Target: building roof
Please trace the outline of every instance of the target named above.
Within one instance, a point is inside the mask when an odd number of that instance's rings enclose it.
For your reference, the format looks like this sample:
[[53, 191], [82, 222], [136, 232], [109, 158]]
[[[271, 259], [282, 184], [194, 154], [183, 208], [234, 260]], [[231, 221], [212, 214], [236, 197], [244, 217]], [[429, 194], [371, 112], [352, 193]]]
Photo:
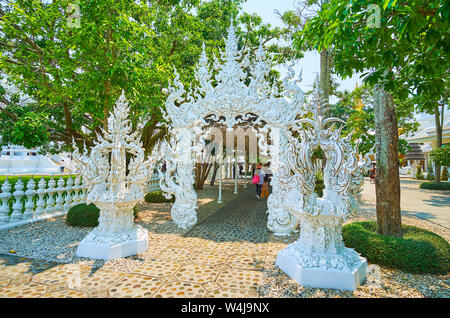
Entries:
[[405, 155], [405, 160], [425, 160], [425, 157], [423, 153], [419, 144], [417, 143], [409, 143], [408, 145], [410, 148], [411, 149], [407, 151]]

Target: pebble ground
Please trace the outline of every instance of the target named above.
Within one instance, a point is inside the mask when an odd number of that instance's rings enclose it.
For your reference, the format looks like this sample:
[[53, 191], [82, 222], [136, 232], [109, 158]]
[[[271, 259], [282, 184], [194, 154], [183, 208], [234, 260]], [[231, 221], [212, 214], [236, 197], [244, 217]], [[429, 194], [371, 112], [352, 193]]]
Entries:
[[[277, 252], [298, 238], [298, 233], [284, 238], [272, 236], [267, 229], [266, 200], [256, 200], [253, 185], [244, 190], [240, 181], [238, 196], [232, 194], [233, 184], [229, 182], [224, 185], [224, 205], [216, 204], [216, 189], [206, 186], [204, 190], [198, 192], [199, 200], [199, 223], [189, 231], [180, 230], [170, 219], [170, 204], [143, 204], [138, 222], [149, 231], [149, 249], [144, 253], [121, 259], [106, 261], [94, 261], [74, 256], [77, 245], [90, 229], [71, 228], [66, 225], [63, 217], [25, 226], [0, 233], [0, 269], [0, 297], [226, 297], [444, 297], [450, 297], [450, 275], [414, 275], [372, 265], [366, 283], [354, 292], [348, 292], [299, 286], [274, 265]], [[412, 218], [404, 218], [404, 222], [434, 230], [448, 240], [448, 231], [429, 222]], [[369, 203], [355, 219], [374, 219], [373, 209]], [[6, 254], [11, 249], [16, 249], [16, 255]]]

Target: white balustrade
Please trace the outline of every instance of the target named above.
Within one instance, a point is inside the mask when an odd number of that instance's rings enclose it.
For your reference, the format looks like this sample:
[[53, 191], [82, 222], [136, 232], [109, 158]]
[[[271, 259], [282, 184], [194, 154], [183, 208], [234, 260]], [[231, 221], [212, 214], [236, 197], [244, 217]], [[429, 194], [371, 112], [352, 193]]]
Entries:
[[11, 186], [8, 180], [8, 178], [7, 177], [1, 188], [0, 199], [2, 200], [2, 204], [0, 208], [0, 223], [10, 222], [9, 221], [9, 203], [8, 205], [9, 200], [12, 195], [10, 192], [11, 188]]
[[13, 208], [13, 212], [11, 215], [11, 221], [18, 221], [22, 219], [23, 215], [22, 211], [23, 207], [22, 199], [24, 195], [25, 194], [23, 190], [24, 186], [20, 176], [18, 180], [15, 184], [15, 190], [13, 193], [14, 201]]
[[27, 198], [25, 206], [25, 210], [23, 214], [23, 219], [28, 219], [33, 217], [33, 210], [34, 206], [33, 197], [35, 193], [35, 183], [33, 178], [32, 178], [28, 181], [27, 186], [27, 190], [24, 194], [28, 197]]
[[146, 193], [150, 192], [159, 191], [160, 189], [160, 185], [159, 180], [160, 182], [160, 178], [156, 173], [156, 175], [149, 179], [149, 180], [146, 186], [145, 191]]
[[[15, 183], [6, 178], [4, 182], [0, 182], [0, 230], [4, 230], [25, 224], [31, 223], [67, 213], [70, 208], [75, 205], [86, 202], [86, 186], [80, 176], [76, 176], [75, 180], [71, 175], [66, 181], [60, 176], [56, 185], [53, 175], [47, 183], [42, 176], [38, 182], [32, 177], [25, 185], [21, 177]], [[14, 192], [10, 193], [12, 188], [14, 188]]]

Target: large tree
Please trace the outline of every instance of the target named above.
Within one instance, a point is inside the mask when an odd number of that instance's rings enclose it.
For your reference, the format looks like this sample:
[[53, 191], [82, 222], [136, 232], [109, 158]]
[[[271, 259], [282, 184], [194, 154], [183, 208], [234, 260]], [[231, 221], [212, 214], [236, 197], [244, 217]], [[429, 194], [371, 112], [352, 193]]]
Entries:
[[[333, 67], [335, 72], [343, 77], [351, 76], [356, 72], [362, 72], [365, 82], [378, 88], [375, 97], [375, 122], [377, 138], [377, 213], [379, 232], [386, 235], [401, 236], [400, 186], [398, 180], [398, 130], [393, 97], [404, 99], [414, 95], [426, 95], [431, 103], [437, 103], [448, 88], [448, 77], [450, 70], [448, 61], [449, 49], [449, 2], [442, 0], [414, 0], [408, 1], [386, 0], [380, 1], [358, 0], [354, 1], [338, 0], [332, 0], [322, 7], [317, 16], [309, 20], [305, 27], [297, 35], [296, 40], [297, 47], [302, 48], [305, 42], [319, 50], [326, 48], [333, 50]], [[374, 11], [368, 10], [370, 5], [376, 4]], [[371, 24], [372, 18], [380, 23]]]
[[[263, 23], [258, 15], [238, 14], [244, 0], [209, 1], [187, 0], [134, 1], [123, 0], [78, 1], [81, 17], [79, 25], [67, 21], [73, 12], [69, 6], [72, 2], [68, 0], [45, 2], [38, 0], [12, 0], [0, 2], [0, 68], [4, 79], [18, 89], [17, 93], [8, 92], [7, 87], [0, 87], [0, 126], [1, 144], [16, 144], [56, 151], [69, 147], [73, 137], [80, 144], [92, 145], [98, 131], [106, 126], [107, 114], [123, 89], [130, 103], [134, 125], [143, 124], [143, 145], [148, 152], [157, 140], [167, 133], [161, 124], [165, 97], [162, 89], [168, 86], [173, 77], [173, 67], [177, 68], [183, 82], [187, 86], [194, 82], [194, 67], [200, 55], [202, 43], [206, 44], [209, 56], [225, 46], [224, 37], [231, 20], [235, 20], [237, 32], [241, 39], [239, 45], [244, 48], [250, 48], [262, 41], [268, 48], [273, 62], [281, 62], [300, 55], [293, 50], [269, 41], [282, 37], [284, 30]], [[278, 73], [273, 71], [271, 75], [273, 80], [277, 80]], [[30, 96], [26, 102], [20, 95]]]

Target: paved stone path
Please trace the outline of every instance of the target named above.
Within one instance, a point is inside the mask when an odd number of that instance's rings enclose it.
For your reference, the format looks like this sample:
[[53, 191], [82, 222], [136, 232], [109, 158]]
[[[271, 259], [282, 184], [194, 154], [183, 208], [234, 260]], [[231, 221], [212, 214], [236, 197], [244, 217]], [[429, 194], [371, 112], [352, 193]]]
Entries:
[[[402, 215], [416, 217], [437, 224], [450, 230], [450, 191], [442, 190], [438, 190], [420, 189], [419, 186], [425, 180], [417, 180], [401, 178], [400, 180], [401, 190], [401, 203]], [[365, 178], [363, 193], [363, 197], [367, 204], [371, 206], [374, 211], [376, 204], [375, 184], [369, 183], [369, 178]]]
[[77, 264], [61, 264], [29, 259], [8, 255], [0, 255], [0, 297], [260, 297], [264, 262], [267, 254], [267, 241], [268, 237], [266, 209], [266, 200], [256, 200], [254, 188], [250, 186], [235, 199], [223, 207], [183, 236], [176, 239], [169, 246], [142, 260], [142, 264], [130, 271], [115, 272]]

